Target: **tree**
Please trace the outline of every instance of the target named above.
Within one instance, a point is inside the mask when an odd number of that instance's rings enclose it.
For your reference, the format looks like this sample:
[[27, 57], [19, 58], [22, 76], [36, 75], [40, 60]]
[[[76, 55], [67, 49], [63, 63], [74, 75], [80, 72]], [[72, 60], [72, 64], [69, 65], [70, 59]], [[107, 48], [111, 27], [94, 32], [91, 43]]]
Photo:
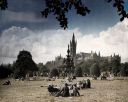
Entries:
[[112, 60], [112, 64], [111, 62], [112, 66], [112, 71], [117, 77], [117, 75], [120, 71], [121, 63], [121, 59], [119, 55], [114, 55], [113, 59]]
[[1, 64], [0, 67], [0, 79], [5, 78], [6, 78], [14, 72], [12, 71], [11, 68], [10, 64], [6, 65]]
[[31, 56], [30, 52], [23, 50], [24, 51], [20, 51], [17, 57], [17, 59], [15, 65], [14, 72], [15, 78], [22, 77], [26, 78], [25, 77], [25, 75], [30, 72], [37, 71], [38, 69], [35, 63], [32, 58], [32, 54]]
[[86, 76], [90, 74], [90, 68], [93, 63], [92, 64], [91, 60], [87, 60], [86, 62], [81, 63], [77, 65], [77, 67], [81, 67], [83, 74]]
[[1, 10], [3, 10], [7, 9], [8, 5], [7, 0], [0, 0], [0, 6]]
[[83, 75], [81, 67], [77, 67], [75, 71], [75, 75], [78, 77], [82, 77]]
[[128, 62], [124, 62], [126, 63], [121, 64], [121, 67], [120, 72], [121, 76], [128, 76]]
[[[59, 22], [61, 27], [65, 29], [68, 28], [68, 18], [66, 17], [66, 13], [68, 13], [68, 11], [74, 8], [76, 11], [76, 13], [82, 16], [86, 16], [86, 14], [89, 14], [91, 10], [84, 4], [83, 4], [82, 0], [45, 0], [46, 8], [42, 11], [41, 12], [42, 16], [46, 18], [48, 17], [48, 15], [52, 13]], [[104, 0], [109, 3], [113, 3], [113, 7], [117, 8], [117, 13], [118, 11], [119, 16], [121, 16], [120, 21], [122, 21], [125, 19], [123, 18], [128, 18], [128, 13], [125, 11], [124, 6], [124, 0]], [[8, 5], [7, 0], [0, 0], [0, 6], [1, 10], [3, 10], [7, 9]]]
[[59, 77], [59, 73], [58, 69], [54, 68], [50, 71], [50, 77], [57, 77], [55, 76]]
[[100, 76], [100, 69], [98, 64], [96, 63], [95, 63], [91, 66], [90, 71], [90, 75], [98, 77]]
[[100, 60], [99, 66], [101, 70], [101, 72], [108, 71], [109, 71], [109, 67], [110, 65], [108, 61], [106, 60], [102, 60], [101, 62]]
[[42, 76], [47, 76], [47, 73], [49, 73], [49, 69], [44, 65], [42, 64], [44, 63], [41, 63], [37, 64], [37, 66], [39, 70], [40, 73], [42, 73]]

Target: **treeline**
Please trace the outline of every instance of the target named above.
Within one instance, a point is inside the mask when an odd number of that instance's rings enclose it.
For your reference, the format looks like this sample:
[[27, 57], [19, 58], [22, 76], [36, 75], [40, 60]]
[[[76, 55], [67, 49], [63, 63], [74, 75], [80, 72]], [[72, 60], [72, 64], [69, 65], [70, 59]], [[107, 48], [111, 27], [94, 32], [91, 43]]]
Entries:
[[1, 64], [0, 67], [0, 79], [8, 77], [13, 73], [12, 65], [10, 64]]
[[85, 62], [83, 62], [76, 66], [80, 68], [81, 68], [82, 72], [82, 75], [87, 76], [87, 75], [94, 76], [98, 76], [96, 77], [100, 76], [101, 72], [108, 72], [112, 73], [116, 76], [128, 76], [128, 62], [122, 63], [121, 62], [120, 56], [119, 55], [115, 55], [109, 62], [108, 59], [101, 59], [103, 58], [97, 59], [95, 59], [91, 60], [93, 59], [88, 60]]
[[[51, 76], [49, 77], [58, 76], [63, 76], [65, 73], [65, 67], [61, 65], [61, 67], [56, 68], [50, 68], [50, 69], [45, 65], [42, 63], [37, 64], [33, 61], [32, 56], [30, 52], [26, 51], [22, 50], [24, 51], [20, 51], [17, 57], [17, 60], [12, 64], [1, 64], [0, 67], [0, 79], [9, 77], [10, 76], [16, 78], [25, 78], [28, 73], [30, 75], [28, 76], [33, 76], [33, 72], [38, 72], [38, 75], [45, 76]], [[94, 76], [99, 77], [102, 71], [103, 72], [107, 72], [107, 71], [112, 73], [116, 76], [128, 76], [128, 62], [122, 63], [121, 62], [120, 56], [116, 55], [109, 61], [107, 60], [109, 59], [101, 59], [103, 58], [96, 59], [92, 59], [82, 62], [75, 67], [73, 73], [74, 75], [79, 77], [86, 76]]]

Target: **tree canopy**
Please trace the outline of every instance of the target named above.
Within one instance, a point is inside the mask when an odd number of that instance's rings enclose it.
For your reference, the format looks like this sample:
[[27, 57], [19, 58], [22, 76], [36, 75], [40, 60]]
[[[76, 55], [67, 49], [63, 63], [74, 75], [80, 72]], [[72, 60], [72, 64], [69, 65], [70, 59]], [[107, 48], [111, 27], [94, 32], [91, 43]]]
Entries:
[[[66, 17], [66, 13], [73, 8], [76, 10], [76, 14], [78, 14], [82, 16], [86, 16], [86, 14], [89, 14], [91, 10], [86, 6], [87, 5], [83, 3], [82, 0], [45, 0], [46, 2], [46, 8], [41, 12], [43, 17], [47, 18], [47, 17], [50, 13], [54, 13], [52, 14], [55, 15], [56, 18], [59, 22], [61, 27], [65, 29], [68, 28], [68, 18]], [[113, 3], [113, 7], [117, 8], [117, 11], [120, 16], [121, 16], [120, 21], [123, 21], [125, 17], [126, 18], [127, 17], [128, 19], [128, 12], [127, 14], [124, 8], [124, 1], [122, 0], [104, 0], [109, 3]]]
[[38, 69], [35, 63], [32, 58], [32, 54], [31, 56], [30, 52], [23, 50], [24, 51], [20, 51], [17, 57], [17, 60], [16, 61], [14, 71], [15, 69], [14, 73], [16, 78], [19, 77], [25, 77], [26, 74], [30, 71], [37, 71]]
[[123, 76], [128, 76], [128, 62], [123, 63], [121, 65], [120, 74]]
[[81, 67], [77, 67], [75, 71], [75, 76], [80, 77], [84, 76], [83, 75]]
[[2, 63], [0, 66], [0, 79], [5, 78], [6, 78], [13, 73], [12, 69], [11, 66], [12, 68], [11, 64], [3, 65]]
[[42, 77], [43, 76], [47, 76], [47, 72], [48, 74], [50, 70], [42, 63], [38, 63], [40, 64], [37, 64], [37, 66]]
[[59, 77], [59, 73], [58, 69], [54, 68], [52, 69], [51, 69], [50, 73], [50, 77], [57, 77], [55, 76]]
[[100, 75], [100, 69], [98, 64], [96, 63], [95, 63], [91, 66], [90, 70], [90, 74], [93, 76], [99, 77]]

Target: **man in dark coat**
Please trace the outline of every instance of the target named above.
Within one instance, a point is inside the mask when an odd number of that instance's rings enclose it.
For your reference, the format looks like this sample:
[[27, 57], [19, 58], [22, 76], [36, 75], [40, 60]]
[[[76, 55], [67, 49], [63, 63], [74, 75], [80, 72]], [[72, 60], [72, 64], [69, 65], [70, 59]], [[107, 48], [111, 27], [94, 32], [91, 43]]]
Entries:
[[87, 86], [87, 88], [91, 88], [91, 82], [88, 78], [87, 80], [87, 84], [86, 82]]
[[68, 84], [66, 82], [65, 85], [62, 89], [60, 93], [62, 93], [63, 98], [64, 97], [68, 97], [70, 95], [69, 92]]

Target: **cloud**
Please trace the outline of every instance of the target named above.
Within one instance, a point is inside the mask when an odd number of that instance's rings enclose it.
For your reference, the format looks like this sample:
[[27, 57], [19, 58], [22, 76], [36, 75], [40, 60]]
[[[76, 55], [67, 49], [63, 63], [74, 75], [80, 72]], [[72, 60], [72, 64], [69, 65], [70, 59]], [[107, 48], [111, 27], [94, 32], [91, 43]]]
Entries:
[[[0, 59], [1, 63], [6, 63], [11, 60], [12, 58], [15, 59], [16, 59], [17, 55], [18, 55], [19, 51], [24, 50], [22, 49], [30, 51], [32, 55], [34, 60], [37, 62], [45, 62], [49, 60], [54, 60], [55, 56], [56, 56], [61, 53], [62, 53], [63, 57], [66, 53], [67, 45], [68, 44], [73, 32], [79, 34], [78, 29], [70, 30], [66, 31], [62, 30], [48, 30], [35, 32], [26, 28], [16, 27], [14, 26], [4, 31], [3, 32], [0, 38]], [[7, 58], [7, 62], [6, 61]]]
[[89, 52], [91, 50], [98, 51], [96, 52], [101, 51], [101, 54], [104, 55], [109, 55], [115, 53], [121, 55], [122, 59], [122, 62], [128, 61], [128, 46], [127, 48], [128, 44], [128, 19], [126, 19], [122, 22], [120, 22], [113, 26], [114, 27], [109, 27], [106, 31], [102, 31], [97, 35], [99, 36], [94, 36], [95, 34], [84, 35], [84, 36], [77, 40], [80, 42], [78, 42], [79, 46], [78, 51], [85, 51]]
[[16, 12], [7, 10], [3, 12], [2, 13], [2, 18], [0, 19], [4, 20], [14, 22], [12, 21], [25, 22], [45, 22], [48, 20], [46, 19], [41, 17], [41, 13], [39, 12], [36, 13], [32, 12]]
[[110, 55], [114, 53], [121, 55], [122, 59], [122, 62], [127, 61], [128, 61], [128, 35], [128, 20], [126, 19], [122, 22], [117, 23], [115, 26], [109, 28], [105, 31], [102, 31], [98, 34], [84, 34], [77, 28], [70, 30], [50, 30], [38, 31], [33, 31], [25, 27], [24, 28], [12, 26], [11, 28], [4, 30], [0, 38], [0, 63], [7, 63], [16, 60], [17, 55], [19, 52], [20, 51], [24, 49], [30, 51], [32, 55], [35, 62], [45, 62], [50, 60], [54, 60], [55, 56], [59, 55], [61, 53], [65, 58], [67, 47], [67, 46], [72, 37], [73, 32], [74, 32], [77, 39], [77, 52], [90, 52], [91, 50], [96, 51], [96, 52], [101, 51], [101, 55], [106, 56]]

